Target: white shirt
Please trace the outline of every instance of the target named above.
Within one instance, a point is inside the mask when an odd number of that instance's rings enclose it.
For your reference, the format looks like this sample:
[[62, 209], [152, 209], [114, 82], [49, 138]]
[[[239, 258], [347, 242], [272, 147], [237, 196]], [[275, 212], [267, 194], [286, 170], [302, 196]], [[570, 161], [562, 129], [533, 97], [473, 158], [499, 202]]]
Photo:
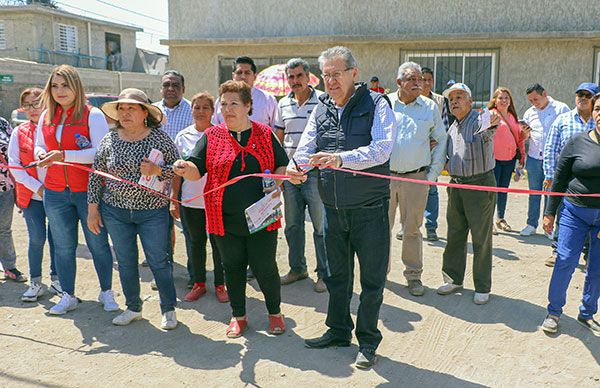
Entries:
[[561, 114], [570, 111], [569, 107], [565, 104], [548, 97], [548, 104], [544, 109], [540, 110], [533, 106], [528, 109], [524, 114], [523, 119], [531, 128], [529, 144], [528, 156], [541, 161], [543, 158], [544, 147], [551, 127], [556, 118]]
[[[65, 150], [65, 162], [84, 164], [93, 164], [97, 149], [102, 139], [109, 131], [108, 125], [105, 117], [100, 109], [93, 107], [90, 111], [88, 119], [88, 125], [90, 137], [91, 147], [83, 150]], [[42, 131], [43, 124], [45, 119], [46, 110], [40, 116], [37, 127], [35, 137], [35, 147], [34, 154], [39, 160], [39, 155], [48, 151]], [[62, 132], [62, 126], [58, 126], [56, 133], [57, 140], [60, 143]]]
[[[36, 193], [43, 184], [47, 170], [44, 168], [40, 168], [36, 167], [38, 179], [28, 174], [26, 171], [14, 169], [11, 172], [16, 181], [25, 186], [25, 187], [33, 192], [32, 199], [40, 201], [43, 199]], [[20, 147], [17, 127], [12, 133], [9, 144], [8, 151], [8, 158], [9, 164], [14, 165], [22, 166], [20, 159], [19, 149]], [[37, 131], [34, 131], [34, 145], [36, 140]]]
[[275, 124], [276, 129], [284, 131], [284, 137], [283, 146], [289, 158], [293, 157], [305, 127], [312, 112], [319, 102], [318, 98], [323, 92], [315, 90], [310, 86], [311, 92], [309, 99], [299, 106], [293, 92], [281, 99], [278, 104], [278, 120]]
[[[390, 158], [390, 171], [398, 173], [403, 173], [416, 170], [422, 167], [427, 167], [427, 180], [434, 181], [438, 178], [446, 161], [446, 154], [447, 134], [436, 102], [428, 98], [418, 96], [413, 102], [406, 104], [399, 100], [398, 92], [388, 94], [396, 119], [396, 132], [393, 149]], [[438, 143], [431, 151], [430, 140], [434, 140]]]
[[[188, 157], [190, 155], [196, 144], [205, 133], [196, 130], [194, 125], [192, 125], [180, 131], [176, 136], [174, 142], [182, 158]], [[190, 181], [183, 178], [182, 189], [182, 203], [203, 193], [207, 178], [207, 173], [199, 181]], [[204, 209], [205, 207], [204, 197], [200, 197], [190, 202], [183, 203], [182, 206], [193, 208], [199, 208]]]
[[[270, 126], [274, 131], [276, 122], [278, 122], [278, 106], [277, 101], [273, 95], [253, 87], [252, 88], [252, 115], [249, 116], [250, 120]], [[216, 101], [215, 110], [212, 119], [212, 124], [217, 125], [223, 123], [224, 120], [222, 115], [220, 103], [220, 98]]]

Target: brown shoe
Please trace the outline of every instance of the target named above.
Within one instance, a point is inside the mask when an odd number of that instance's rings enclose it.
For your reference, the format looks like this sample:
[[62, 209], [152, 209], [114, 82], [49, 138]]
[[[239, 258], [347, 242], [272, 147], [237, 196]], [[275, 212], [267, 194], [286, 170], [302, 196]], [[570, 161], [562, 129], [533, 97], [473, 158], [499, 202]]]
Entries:
[[410, 294], [414, 296], [423, 296], [425, 292], [425, 288], [422, 284], [421, 280], [408, 280], [407, 285]]
[[314, 283], [313, 287], [314, 291], [318, 293], [322, 293], [327, 291], [327, 288], [325, 283], [322, 278], [318, 278], [316, 282]]
[[281, 285], [287, 285], [300, 280], [308, 278], [308, 273], [306, 272], [299, 273], [290, 270], [288, 273], [280, 278]]
[[512, 230], [511, 226], [507, 223], [505, 219], [501, 219], [496, 221], [496, 225], [498, 228], [499, 229], [506, 232], [512, 232]]
[[556, 255], [554, 252], [546, 259], [545, 264], [546, 266], [550, 267], [554, 267], [556, 259]]

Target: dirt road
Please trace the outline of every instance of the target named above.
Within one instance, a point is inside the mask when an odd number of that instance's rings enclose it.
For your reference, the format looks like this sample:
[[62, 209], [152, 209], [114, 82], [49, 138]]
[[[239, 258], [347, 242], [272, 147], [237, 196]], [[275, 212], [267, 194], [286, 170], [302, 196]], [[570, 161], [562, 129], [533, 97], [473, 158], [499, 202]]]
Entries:
[[[77, 295], [84, 301], [77, 310], [62, 317], [49, 317], [46, 312], [59, 298], [44, 296], [39, 303], [22, 303], [20, 297], [27, 285], [0, 281], [0, 385], [5, 386], [73, 387], [169, 386], [257, 386], [268, 387], [291, 386], [333, 387], [342, 386], [433, 386], [456, 387], [494, 386], [600, 386], [600, 340], [575, 321], [584, 278], [583, 268], [577, 269], [571, 284], [559, 335], [547, 336], [538, 329], [545, 315], [546, 296], [551, 270], [543, 264], [550, 251], [550, 241], [542, 235], [524, 238], [515, 233], [504, 233], [494, 237], [494, 260], [492, 296], [489, 305], [477, 306], [472, 302], [473, 286], [470, 269], [467, 274], [464, 292], [444, 297], [436, 295], [435, 288], [441, 284], [441, 258], [446, 236], [445, 213], [446, 194], [443, 188], [440, 192], [441, 213], [439, 234], [443, 239], [435, 243], [424, 242], [425, 264], [423, 280], [428, 292], [422, 297], [411, 297], [407, 291], [399, 257], [401, 242], [393, 239], [393, 260], [380, 317], [380, 325], [384, 338], [379, 350], [380, 360], [371, 371], [360, 371], [351, 367], [358, 348], [354, 339], [352, 347], [315, 350], [303, 348], [303, 338], [322, 335], [328, 296], [312, 292], [312, 281], [306, 280], [282, 288], [283, 307], [288, 329], [282, 337], [268, 335], [266, 311], [255, 281], [248, 284], [249, 329], [244, 337], [230, 341], [224, 335], [230, 315], [229, 306], [217, 303], [209, 274], [209, 293], [196, 302], [180, 302], [177, 310], [180, 326], [170, 333], [159, 330], [160, 318], [157, 294], [149, 288], [150, 270], [142, 268], [142, 296], [146, 299], [143, 320], [126, 327], [114, 327], [110, 322], [116, 313], [105, 313], [97, 301], [98, 283], [87, 249], [81, 244], [78, 254]], [[527, 197], [510, 195], [507, 220], [516, 230], [524, 226], [527, 210]], [[186, 272], [183, 236], [179, 230], [177, 238], [175, 278], [179, 300], [185, 295]], [[27, 272], [25, 223], [16, 213], [13, 231], [17, 248], [19, 268]], [[278, 258], [280, 274], [287, 271], [287, 247], [281, 231]], [[315, 268], [310, 227], [307, 223], [308, 258], [310, 267]], [[359, 288], [356, 283], [353, 313], [357, 309]], [[114, 290], [121, 290], [116, 271], [114, 271]], [[47, 260], [44, 265], [44, 283], [49, 283]], [[124, 299], [121, 294], [117, 299], [124, 308]], [[522, 182], [515, 187], [527, 187]]]

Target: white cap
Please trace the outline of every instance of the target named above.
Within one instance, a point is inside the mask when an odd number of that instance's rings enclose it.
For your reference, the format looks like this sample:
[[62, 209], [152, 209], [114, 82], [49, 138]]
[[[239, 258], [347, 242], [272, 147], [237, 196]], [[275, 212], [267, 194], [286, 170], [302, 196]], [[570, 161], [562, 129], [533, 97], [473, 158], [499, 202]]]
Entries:
[[450, 93], [457, 90], [461, 90], [465, 92], [470, 96], [468, 97], [472, 97], [471, 91], [469, 87], [463, 83], [454, 83], [450, 88], [446, 89], [443, 93], [444, 98], [449, 98]]

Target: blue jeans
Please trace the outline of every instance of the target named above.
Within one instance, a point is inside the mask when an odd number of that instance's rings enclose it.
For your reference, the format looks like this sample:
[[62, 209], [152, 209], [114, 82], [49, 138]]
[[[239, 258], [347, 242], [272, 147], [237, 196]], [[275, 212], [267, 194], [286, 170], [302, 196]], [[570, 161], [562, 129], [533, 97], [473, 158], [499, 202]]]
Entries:
[[563, 202], [563, 207], [560, 222], [557, 256], [549, 288], [549, 303], [547, 308], [550, 315], [558, 316], [562, 315], [562, 309], [566, 302], [566, 293], [574, 271], [577, 266], [587, 236], [591, 234], [586, 277], [583, 290], [582, 304], [579, 309], [579, 317], [586, 319], [591, 319], [598, 309], [598, 300], [600, 296], [600, 239], [597, 235], [600, 231], [600, 209], [586, 208], [574, 205], [565, 198]]
[[[544, 178], [543, 165], [543, 160], [540, 160], [527, 156], [526, 164], [526, 168], [528, 176], [528, 184], [530, 190], [542, 190]], [[537, 228], [539, 224], [540, 215], [541, 195], [529, 195], [527, 225]]]
[[318, 171], [309, 172], [307, 181], [299, 185], [294, 185], [284, 180], [285, 231], [285, 234], [289, 249], [288, 259], [291, 270], [297, 273], [303, 273], [307, 271], [307, 267], [305, 253], [305, 210], [307, 206], [313, 226], [313, 237], [315, 248], [317, 263], [316, 271], [319, 278], [323, 278], [325, 274], [325, 248], [323, 236], [323, 216], [324, 208], [318, 192]]
[[16, 266], [16, 256], [12, 234], [12, 224], [15, 199], [15, 194], [14, 189], [4, 192], [0, 191], [0, 261], [3, 269], [14, 269]]
[[57, 271], [62, 290], [74, 296], [76, 269], [76, 251], [78, 244], [78, 224], [80, 220], [87, 247], [90, 250], [102, 292], [112, 288], [112, 264], [113, 260], [108, 241], [108, 236], [104, 228], [97, 236], [88, 229], [87, 222], [88, 211], [87, 192], [71, 192], [68, 188], [63, 191], [56, 191], [45, 189], [43, 199], [44, 206], [54, 241]]
[[438, 225], [437, 221], [439, 214], [439, 202], [438, 189], [436, 185], [431, 185], [429, 189], [426, 207], [425, 209], [424, 216], [426, 220], [425, 225], [427, 231], [431, 231], [436, 232]]
[[[508, 161], [504, 161], [496, 160], [496, 164], [494, 169], [494, 173], [497, 184], [497, 187], [502, 187], [509, 188], [510, 182], [515, 166], [516, 158]], [[507, 202], [507, 193], [497, 193], [497, 205], [496, 210], [498, 219], [504, 219]]]
[[28, 252], [28, 257], [31, 281], [37, 282], [41, 282], [42, 271], [43, 249], [46, 242], [46, 236], [48, 236], [49, 249], [50, 253], [50, 275], [52, 280], [57, 279], [57, 273], [55, 263], [55, 249], [53, 239], [50, 230], [46, 228], [46, 215], [42, 201], [32, 199], [28, 207], [22, 209], [27, 227], [29, 237]]
[[329, 292], [329, 299], [326, 323], [331, 333], [337, 338], [350, 339], [352, 335], [353, 323], [350, 312], [350, 303], [353, 295], [354, 265], [354, 256], [357, 255], [360, 268], [360, 281], [361, 287], [360, 302], [357, 313], [356, 334], [360, 348], [376, 349], [383, 338], [377, 327], [380, 307], [382, 303], [390, 252], [389, 215], [389, 200], [385, 199], [368, 206], [355, 209], [337, 209], [325, 206], [325, 220], [326, 274], [324, 280]]
[[169, 241], [171, 237], [169, 233], [169, 216], [168, 207], [148, 210], [132, 210], [114, 207], [102, 202], [100, 208], [102, 219], [111, 238], [119, 266], [119, 275], [128, 310], [141, 312], [143, 302], [140, 296], [140, 283], [138, 262], [139, 256], [137, 241], [137, 236], [139, 235], [146, 259], [153, 274], [159, 293], [161, 313], [175, 310], [176, 300], [176, 293], [173, 278], [173, 265], [169, 258]]

